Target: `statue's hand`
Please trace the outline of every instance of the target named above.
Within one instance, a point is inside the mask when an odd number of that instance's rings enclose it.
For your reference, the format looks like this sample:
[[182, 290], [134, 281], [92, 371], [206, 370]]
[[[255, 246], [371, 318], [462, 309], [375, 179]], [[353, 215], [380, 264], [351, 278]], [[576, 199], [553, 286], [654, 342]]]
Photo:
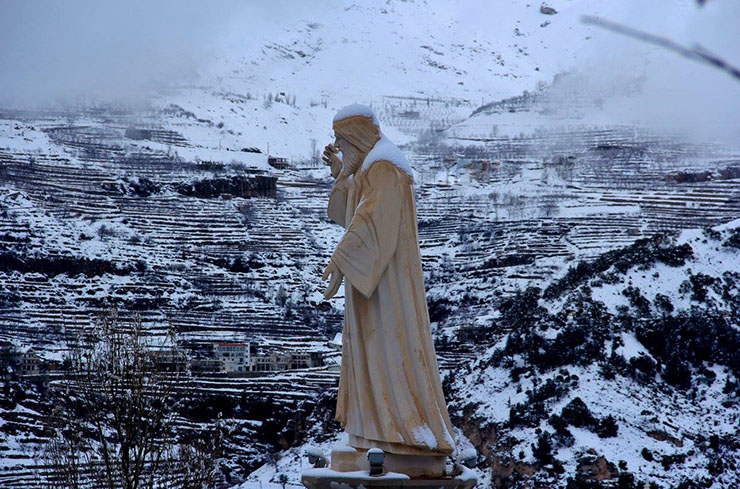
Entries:
[[331, 168], [331, 173], [333, 178], [337, 178], [343, 168], [343, 164], [341, 159], [337, 156], [338, 150], [333, 144], [328, 144], [325, 148], [324, 152], [322, 156], [322, 160]]
[[333, 261], [330, 261], [325, 270], [323, 275], [322, 280], [326, 281], [331, 276], [329, 283], [324, 293], [325, 300], [332, 298], [337, 292], [341, 284], [344, 277], [340, 270], [338, 269]]

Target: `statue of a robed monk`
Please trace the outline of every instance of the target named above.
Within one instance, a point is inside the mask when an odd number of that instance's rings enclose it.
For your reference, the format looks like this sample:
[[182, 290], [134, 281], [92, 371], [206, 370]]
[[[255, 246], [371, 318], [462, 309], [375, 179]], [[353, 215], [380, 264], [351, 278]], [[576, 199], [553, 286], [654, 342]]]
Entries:
[[324, 161], [329, 164], [336, 181], [331, 192], [328, 208], [329, 218], [346, 229], [324, 273], [324, 280], [331, 278], [325, 293], [327, 299], [334, 297], [345, 277], [345, 318], [343, 334], [343, 350], [336, 415], [349, 437], [349, 445], [356, 449], [380, 448], [386, 453], [404, 455], [435, 455], [441, 458], [452, 453], [454, 446], [451, 426], [444, 398], [432, 339], [421, 265], [413, 187], [413, 177], [410, 165], [395, 145], [383, 135], [373, 111], [367, 106], [353, 105], [340, 110], [333, 122], [336, 141], [325, 148]]

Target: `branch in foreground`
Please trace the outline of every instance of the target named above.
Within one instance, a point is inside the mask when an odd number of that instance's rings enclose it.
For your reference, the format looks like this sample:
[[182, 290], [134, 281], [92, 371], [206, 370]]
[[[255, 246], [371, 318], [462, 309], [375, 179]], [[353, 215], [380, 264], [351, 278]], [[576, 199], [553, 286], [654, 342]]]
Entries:
[[740, 81], [740, 69], [733, 66], [720, 57], [714, 54], [697, 44], [689, 48], [682, 45], [670, 39], [645, 32], [597, 17], [591, 16], [582, 16], [582, 22], [589, 25], [593, 25], [645, 42], [662, 47], [677, 53], [687, 58], [709, 64], [724, 71]]

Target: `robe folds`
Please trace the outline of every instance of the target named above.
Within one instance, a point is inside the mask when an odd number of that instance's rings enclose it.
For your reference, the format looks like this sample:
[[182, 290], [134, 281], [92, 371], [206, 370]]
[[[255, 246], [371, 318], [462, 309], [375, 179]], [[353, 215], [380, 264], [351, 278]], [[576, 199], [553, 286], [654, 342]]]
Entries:
[[431, 332], [422, 273], [412, 178], [391, 162], [381, 160], [364, 167], [352, 177], [342, 173], [333, 188], [328, 207], [329, 218], [346, 229], [331, 259], [345, 277], [345, 314], [342, 362], [336, 416], [349, 435], [350, 445], [359, 448], [380, 448], [389, 453], [416, 455], [449, 455], [454, 449], [451, 426], [443, 393]]

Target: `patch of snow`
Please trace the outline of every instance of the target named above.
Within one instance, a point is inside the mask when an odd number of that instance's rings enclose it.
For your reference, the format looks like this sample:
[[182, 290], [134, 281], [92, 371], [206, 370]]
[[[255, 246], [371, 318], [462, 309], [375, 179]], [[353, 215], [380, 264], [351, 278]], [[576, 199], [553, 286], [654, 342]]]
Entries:
[[381, 132], [381, 139], [375, 145], [367, 155], [364, 160], [361, 168], [361, 172], [367, 171], [376, 161], [387, 161], [395, 165], [398, 169], [406, 174], [414, 181], [413, 171], [410, 164], [406, 158], [396, 145]]
[[305, 454], [311, 456], [319, 457], [323, 457], [325, 456], [323, 451], [319, 448], [314, 446], [309, 446], [305, 448]]
[[436, 438], [434, 434], [430, 428], [426, 424], [422, 426], [416, 427], [412, 430], [412, 434], [417, 442], [425, 445], [432, 450], [435, 450], [438, 446]]
[[[362, 471], [340, 472], [327, 468], [315, 468], [304, 471], [303, 475], [314, 477], [330, 477], [334, 479], [348, 479], [367, 478], [371, 477], [368, 471]], [[405, 474], [391, 472], [387, 472], [377, 476], [372, 476], [372, 480], [410, 480], [409, 476]]]
[[341, 332], [337, 332], [334, 337], [329, 343], [330, 345], [335, 346], [342, 346], [343, 344], [343, 337]]
[[633, 333], [621, 332], [621, 337], [624, 344], [617, 349], [616, 353], [623, 355], [628, 360], [634, 357], [645, 355], [650, 356], [646, 348], [638, 341]]
[[454, 450], [455, 444], [454, 440], [452, 436], [448, 430], [446, 425], [444, 423], [442, 426], [444, 431], [443, 436], [446, 442], [447, 442], [449, 446], [453, 447], [453, 451]]
[[380, 127], [378, 119], [372, 108], [363, 104], [350, 104], [339, 110], [333, 119], [333, 123], [352, 117], [361, 116], [371, 119], [373, 123], [376, 127]]

